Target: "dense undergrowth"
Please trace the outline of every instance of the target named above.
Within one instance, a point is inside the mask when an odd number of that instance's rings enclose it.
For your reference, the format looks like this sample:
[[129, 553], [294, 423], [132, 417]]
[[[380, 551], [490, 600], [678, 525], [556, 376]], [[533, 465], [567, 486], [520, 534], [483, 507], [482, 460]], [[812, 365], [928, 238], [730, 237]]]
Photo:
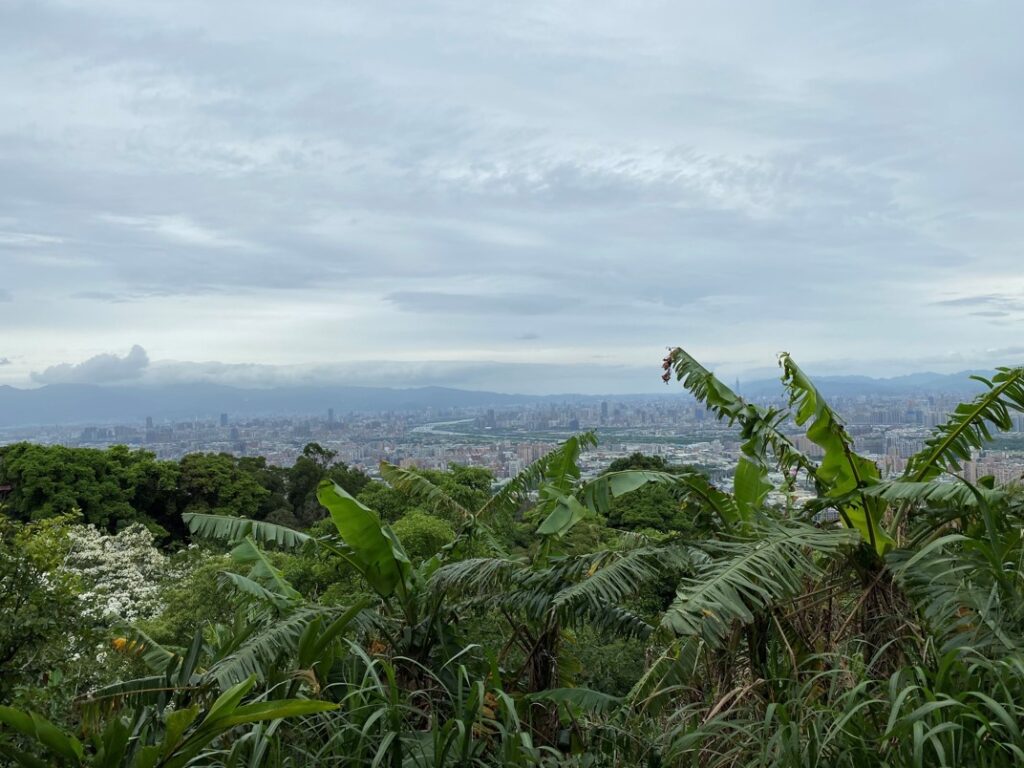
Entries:
[[[779, 359], [791, 407], [777, 411], [745, 402], [679, 348], [665, 359], [665, 371], [718, 417], [738, 425], [745, 442], [730, 490], [719, 489], [697, 471], [635, 457], [590, 480], [581, 478], [577, 458], [595, 442], [592, 434], [573, 437], [492, 495], [486, 472], [464, 468], [433, 474], [382, 465], [385, 483], [373, 483], [314, 445], [292, 471], [220, 456], [166, 463], [118, 449], [105, 458], [83, 454], [50, 457], [38, 446], [9, 446], [0, 457], [0, 475], [16, 486], [0, 529], [0, 725], [0, 760], [27, 766], [591, 765], [812, 766], [1004, 766], [1024, 761], [1024, 500], [1016, 487], [957, 479], [958, 466], [1024, 407], [1024, 369], [1000, 369], [979, 398], [956, 409], [899, 477], [883, 478], [874, 462], [858, 455], [840, 420], [789, 356]], [[788, 435], [804, 432], [822, 451], [817, 461], [796, 450]]]

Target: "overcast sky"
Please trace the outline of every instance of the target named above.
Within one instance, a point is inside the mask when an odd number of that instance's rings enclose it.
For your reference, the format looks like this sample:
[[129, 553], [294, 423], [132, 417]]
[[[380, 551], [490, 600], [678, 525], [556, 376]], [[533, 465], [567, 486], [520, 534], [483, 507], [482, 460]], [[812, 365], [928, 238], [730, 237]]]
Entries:
[[308, 377], [392, 385], [439, 383], [529, 392], [657, 390], [664, 347], [680, 344], [729, 375], [762, 376], [783, 348], [812, 371], [882, 375], [1019, 363], [1024, 356], [1024, 138], [1024, 6], [1019, 2], [551, 2], [404, 2], [145, 0], [0, 0], [0, 384], [204, 378], [258, 384]]

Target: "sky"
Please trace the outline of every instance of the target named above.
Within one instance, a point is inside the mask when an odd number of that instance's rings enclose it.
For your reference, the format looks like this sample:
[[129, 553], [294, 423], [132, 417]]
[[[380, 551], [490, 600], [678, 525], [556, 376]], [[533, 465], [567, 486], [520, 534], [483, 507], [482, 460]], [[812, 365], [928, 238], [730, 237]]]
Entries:
[[1013, 2], [560, 2], [164, 0], [0, 0], [0, 384], [215, 381], [253, 386], [312, 381], [401, 386], [436, 384], [532, 393], [662, 391], [660, 361], [667, 347], [680, 345], [729, 378], [773, 376], [776, 352], [787, 350], [810, 372], [883, 375], [1019, 364], [1024, 358], [1024, 215], [1024, 84], [1023, 5]]

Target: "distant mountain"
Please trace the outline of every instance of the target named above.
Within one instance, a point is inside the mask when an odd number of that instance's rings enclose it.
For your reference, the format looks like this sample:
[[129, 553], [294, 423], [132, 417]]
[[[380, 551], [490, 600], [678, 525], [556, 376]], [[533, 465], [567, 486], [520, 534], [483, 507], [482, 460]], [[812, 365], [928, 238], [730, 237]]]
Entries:
[[[990, 377], [994, 372], [973, 370], [950, 374], [924, 372], [888, 378], [875, 378], [856, 375], [818, 376], [810, 375], [813, 381], [824, 396], [855, 396], [886, 395], [890, 396], [957, 395], [969, 395], [977, 392], [982, 384], [968, 377], [975, 375]], [[743, 396], [749, 398], [772, 397], [783, 393], [781, 382], [776, 378], [751, 381], [746, 383], [741, 382], [740, 391]]]
[[123, 423], [142, 420], [149, 415], [158, 420], [171, 419], [215, 418], [221, 413], [247, 417], [277, 415], [325, 415], [329, 407], [340, 415], [348, 412], [407, 411], [435, 408], [500, 406], [536, 401], [535, 397], [432, 387], [405, 389], [339, 386], [313, 387], [282, 387], [266, 389], [244, 389], [214, 384], [195, 383], [158, 386], [103, 386], [80, 384], [54, 384], [35, 389], [19, 389], [7, 386], [0, 387], [0, 426], [90, 423]]
[[48, 425], [132, 423], [150, 416], [157, 420], [213, 419], [223, 412], [235, 417], [285, 416], [325, 416], [330, 407], [340, 416], [350, 412], [408, 412], [435, 409], [496, 407], [544, 402], [592, 402], [613, 398], [619, 401], [668, 396], [672, 394], [599, 396], [591, 395], [519, 395], [431, 386], [407, 389], [347, 386], [298, 386], [252, 389], [205, 383], [189, 383], [157, 386], [137, 385], [126, 386], [75, 384], [53, 384], [34, 389], [21, 389], [0, 385], [0, 427]]
[[[46, 425], [131, 423], [150, 417], [159, 420], [215, 419], [221, 412], [237, 417], [325, 415], [330, 407], [340, 416], [348, 412], [417, 411], [466, 407], [495, 407], [553, 402], [594, 403], [602, 400], [627, 401], [678, 397], [681, 393], [676, 384], [660, 395], [518, 395], [440, 387], [398, 388], [342, 386], [295, 386], [260, 389], [247, 389], [207, 383], [185, 383], [159, 386], [147, 385], [104, 386], [83, 384], [54, 384], [31, 390], [0, 386], [0, 427]], [[951, 374], [921, 373], [885, 379], [856, 376], [812, 377], [825, 396], [959, 394], [969, 395], [981, 385], [969, 379], [970, 372]], [[782, 387], [777, 378], [741, 383], [740, 393], [749, 398], [782, 396]]]

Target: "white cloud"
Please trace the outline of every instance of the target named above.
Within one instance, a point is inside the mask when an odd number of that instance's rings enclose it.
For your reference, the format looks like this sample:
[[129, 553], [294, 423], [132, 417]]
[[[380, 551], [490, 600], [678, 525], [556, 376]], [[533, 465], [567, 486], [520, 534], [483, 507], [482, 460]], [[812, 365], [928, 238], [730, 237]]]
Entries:
[[256, 247], [251, 243], [230, 236], [213, 228], [200, 225], [186, 216], [174, 215], [128, 216], [108, 214], [101, 214], [99, 220], [112, 224], [152, 233], [162, 238], [181, 245], [215, 249], [252, 249]]
[[[1017, 4], [814, 4], [729, 4], [524, 2], [503, 8], [445, 0], [411, 4], [223, 2], [50, 2], [0, 4], [0, 299], [6, 351], [17, 359], [4, 379], [142, 339], [156, 357], [275, 364], [391, 359], [532, 361], [602, 359], [640, 368], [676, 342], [740, 368], [786, 347], [806, 361], [842, 360], [867, 374], [913, 349], [921, 359], [956, 352], [968, 366], [988, 359], [977, 348], [1007, 348], [1016, 343], [1016, 286], [1024, 224], [1015, 207], [1024, 152], [1018, 129], [1023, 113]], [[942, 304], [987, 294], [1006, 301]]]
[[30, 375], [35, 383], [44, 384], [85, 383], [90, 384], [105, 384], [139, 379], [149, 365], [149, 359], [145, 349], [136, 344], [125, 356], [105, 353], [94, 356], [80, 363], [62, 363], [48, 367], [43, 372], [34, 372]]

